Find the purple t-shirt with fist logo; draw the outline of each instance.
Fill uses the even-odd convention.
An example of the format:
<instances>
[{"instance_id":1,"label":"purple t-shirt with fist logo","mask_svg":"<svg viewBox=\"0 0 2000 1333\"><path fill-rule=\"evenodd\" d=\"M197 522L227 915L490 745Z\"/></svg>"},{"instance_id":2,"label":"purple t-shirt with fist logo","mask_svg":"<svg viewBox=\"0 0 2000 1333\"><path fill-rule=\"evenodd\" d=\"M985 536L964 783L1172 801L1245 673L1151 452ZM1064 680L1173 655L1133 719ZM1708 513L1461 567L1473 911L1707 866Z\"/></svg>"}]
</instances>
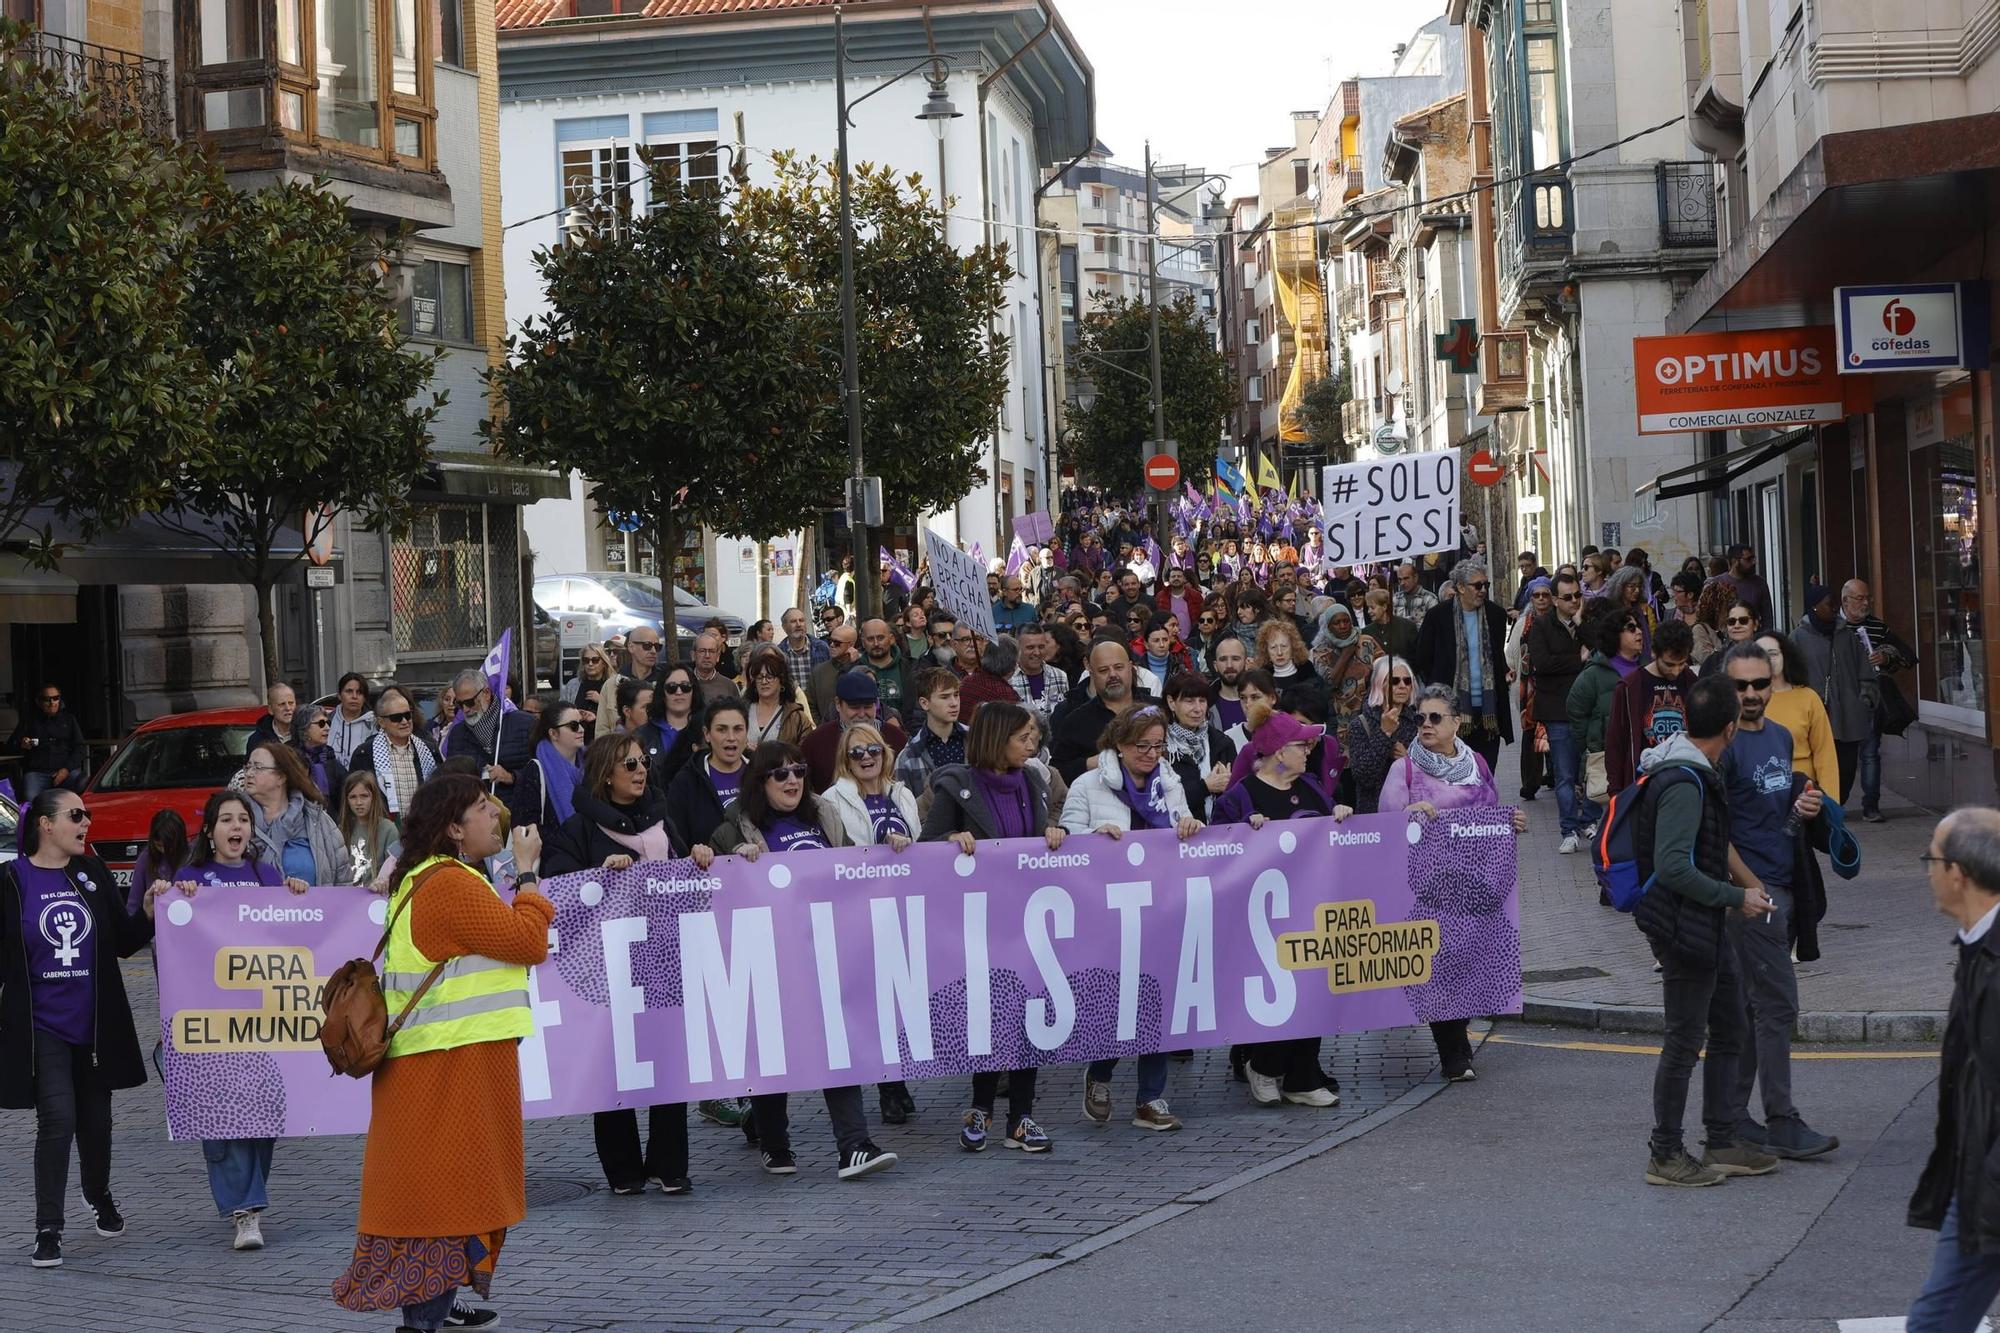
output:
<instances>
[{"instance_id":1,"label":"purple t-shirt with fist logo","mask_svg":"<svg viewBox=\"0 0 2000 1333\"><path fill-rule=\"evenodd\" d=\"M24 858L15 863L22 892L23 922L35 1029L74 1045L87 1045L93 1040L94 1012L95 923L90 910L64 871L37 866Z\"/></svg>"}]
</instances>

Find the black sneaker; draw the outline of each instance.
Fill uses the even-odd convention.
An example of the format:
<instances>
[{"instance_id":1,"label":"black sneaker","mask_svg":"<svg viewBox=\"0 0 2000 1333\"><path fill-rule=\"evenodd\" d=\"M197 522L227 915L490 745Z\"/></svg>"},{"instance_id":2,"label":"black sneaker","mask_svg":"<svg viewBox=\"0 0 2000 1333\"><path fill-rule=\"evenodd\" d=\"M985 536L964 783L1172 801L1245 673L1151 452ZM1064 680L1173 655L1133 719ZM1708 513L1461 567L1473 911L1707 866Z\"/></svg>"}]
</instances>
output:
<instances>
[{"instance_id":1,"label":"black sneaker","mask_svg":"<svg viewBox=\"0 0 2000 1333\"><path fill-rule=\"evenodd\" d=\"M864 1141L859 1147L841 1156L837 1177L843 1180L855 1179L893 1167L898 1161L896 1154L883 1151L871 1142Z\"/></svg>"},{"instance_id":2,"label":"black sneaker","mask_svg":"<svg viewBox=\"0 0 2000 1333\"><path fill-rule=\"evenodd\" d=\"M685 1195L691 1193L692 1187L691 1178L684 1176L669 1178L653 1178L654 1183L658 1184L662 1193L666 1195L675 1196Z\"/></svg>"},{"instance_id":3,"label":"black sneaker","mask_svg":"<svg viewBox=\"0 0 2000 1333\"><path fill-rule=\"evenodd\" d=\"M788 1150L765 1150L762 1155L763 1170L770 1175L793 1175L798 1171L794 1154Z\"/></svg>"},{"instance_id":4,"label":"black sneaker","mask_svg":"<svg viewBox=\"0 0 2000 1333\"><path fill-rule=\"evenodd\" d=\"M35 1249L31 1261L32 1266L39 1268L50 1268L62 1265L61 1234L58 1230L38 1231Z\"/></svg>"},{"instance_id":5,"label":"black sneaker","mask_svg":"<svg viewBox=\"0 0 2000 1333\"><path fill-rule=\"evenodd\" d=\"M637 1183L621 1184L615 1184L610 1187L610 1193L615 1196L627 1197L643 1195L646 1191L646 1183L642 1181Z\"/></svg>"},{"instance_id":6,"label":"black sneaker","mask_svg":"<svg viewBox=\"0 0 2000 1333\"><path fill-rule=\"evenodd\" d=\"M1763 1151L1784 1159L1803 1160L1819 1156L1838 1148L1839 1140L1835 1137L1822 1134L1812 1129L1798 1116L1772 1117L1767 1125L1761 1147Z\"/></svg>"},{"instance_id":7,"label":"black sneaker","mask_svg":"<svg viewBox=\"0 0 2000 1333\"><path fill-rule=\"evenodd\" d=\"M500 1319L499 1311L489 1308L477 1307L464 1300L456 1300L453 1304L443 1323L443 1328L490 1329L496 1327Z\"/></svg>"},{"instance_id":8,"label":"black sneaker","mask_svg":"<svg viewBox=\"0 0 2000 1333\"><path fill-rule=\"evenodd\" d=\"M86 1203L94 1212L94 1228L97 1234L103 1237L114 1237L123 1236L125 1229L125 1221L110 1195L106 1194L101 1201L93 1203L86 1199Z\"/></svg>"}]
</instances>

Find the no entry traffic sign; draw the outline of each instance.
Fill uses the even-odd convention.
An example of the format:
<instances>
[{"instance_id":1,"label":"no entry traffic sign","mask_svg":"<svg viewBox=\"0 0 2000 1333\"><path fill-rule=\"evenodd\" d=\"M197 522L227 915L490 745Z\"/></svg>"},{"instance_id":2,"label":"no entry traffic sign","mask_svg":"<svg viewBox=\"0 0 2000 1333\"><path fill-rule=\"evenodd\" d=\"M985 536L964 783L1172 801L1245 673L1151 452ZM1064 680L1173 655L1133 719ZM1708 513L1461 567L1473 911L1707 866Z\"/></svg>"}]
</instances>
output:
<instances>
[{"instance_id":1,"label":"no entry traffic sign","mask_svg":"<svg viewBox=\"0 0 2000 1333\"><path fill-rule=\"evenodd\" d=\"M1494 458L1490 451L1483 449L1476 452L1467 463L1468 473L1472 481L1483 486L1492 486L1502 480L1506 471Z\"/></svg>"},{"instance_id":2,"label":"no entry traffic sign","mask_svg":"<svg viewBox=\"0 0 2000 1333\"><path fill-rule=\"evenodd\" d=\"M1146 462L1144 472L1147 486L1159 491L1171 491L1177 487L1181 478L1180 466L1176 458L1166 453L1152 455Z\"/></svg>"}]
</instances>

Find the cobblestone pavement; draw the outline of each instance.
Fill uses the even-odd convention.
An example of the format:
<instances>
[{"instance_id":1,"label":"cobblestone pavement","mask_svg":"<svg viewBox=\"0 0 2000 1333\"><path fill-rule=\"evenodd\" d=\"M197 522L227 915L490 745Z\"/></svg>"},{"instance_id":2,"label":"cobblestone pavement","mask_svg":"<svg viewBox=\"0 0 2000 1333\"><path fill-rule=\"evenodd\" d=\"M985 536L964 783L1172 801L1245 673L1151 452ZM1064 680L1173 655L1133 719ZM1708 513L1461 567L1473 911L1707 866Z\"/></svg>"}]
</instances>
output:
<instances>
[{"instance_id":1,"label":"cobblestone pavement","mask_svg":"<svg viewBox=\"0 0 2000 1333\"><path fill-rule=\"evenodd\" d=\"M766 1178L738 1132L692 1120L693 1196L614 1198L604 1190L586 1117L528 1122L529 1217L504 1250L493 1296L511 1330L842 1329L912 1318L1053 1265L1055 1256L1121 1238L1383 1123L1440 1089L1429 1033L1418 1028L1329 1040L1324 1062L1342 1082L1342 1108L1256 1110L1217 1050L1172 1067L1168 1096L1188 1128L1164 1135L1082 1121L1080 1066L1044 1070L1037 1116L1055 1138L1055 1152L1035 1158L996 1147L974 1158L955 1146L962 1088L955 1081L914 1085L921 1118L904 1127L876 1127L877 1142L901 1156L897 1169L856 1183L838 1182L824 1108L815 1095L793 1096L798 1177ZM348 1315L326 1295L352 1246L361 1139L284 1140L277 1147L265 1252L234 1254L207 1192L199 1145L167 1141L159 1083L117 1096L114 1189L129 1222L123 1239L98 1239L72 1206L63 1269L31 1270L31 1113L5 1113L12 1151L0 1159L0 1195L15 1202L18 1242L0 1263L0 1330L387 1330L394 1317ZM151 967L144 958L125 964L137 1014L156 1012ZM1130 1105L1133 1073L1123 1066L1114 1080L1116 1105Z\"/></svg>"},{"instance_id":2,"label":"cobblestone pavement","mask_svg":"<svg viewBox=\"0 0 2000 1333\"><path fill-rule=\"evenodd\" d=\"M1820 927L1821 959L1798 967L1801 1014L1942 1012L1948 1005L1951 982L1950 928L1934 907L1918 855L1926 849L1936 815L1884 793L1885 824L1861 823L1857 805L1849 824L1863 848L1862 872L1852 881L1826 875L1830 908ZM1526 807L1531 827L1520 843L1520 890L1524 970L1528 999L1656 1008L1661 1001L1652 957L1629 916L1598 905L1588 854L1557 855L1557 809L1552 793L1545 791ZM1509 747L1496 767L1503 798L1518 797L1518 750Z\"/></svg>"}]
</instances>

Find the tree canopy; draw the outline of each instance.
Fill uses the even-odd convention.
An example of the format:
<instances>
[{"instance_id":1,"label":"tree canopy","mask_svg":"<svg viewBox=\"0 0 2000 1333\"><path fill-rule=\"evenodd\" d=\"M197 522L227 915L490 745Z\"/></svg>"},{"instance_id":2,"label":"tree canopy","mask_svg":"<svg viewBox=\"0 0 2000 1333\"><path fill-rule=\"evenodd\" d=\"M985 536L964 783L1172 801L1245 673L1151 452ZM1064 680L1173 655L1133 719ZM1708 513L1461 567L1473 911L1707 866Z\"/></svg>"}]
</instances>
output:
<instances>
[{"instance_id":1,"label":"tree canopy","mask_svg":"<svg viewBox=\"0 0 2000 1333\"><path fill-rule=\"evenodd\" d=\"M1072 411L1068 454L1084 482L1129 494L1143 485L1142 466L1154 433L1150 380L1150 334L1148 306L1137 301L1113 300L1091 311L1080 321L1078 345L1070 370L1071 384L1084 377L1093 384L1095 396L1089 407ZM1225 417L1235 404L1235 391L1226 362L1188 292L1159 308L1162 377L1167 434L1178 442L1182 475L1203 480L1211 473Z\"/></svg>"}]
</instances>

